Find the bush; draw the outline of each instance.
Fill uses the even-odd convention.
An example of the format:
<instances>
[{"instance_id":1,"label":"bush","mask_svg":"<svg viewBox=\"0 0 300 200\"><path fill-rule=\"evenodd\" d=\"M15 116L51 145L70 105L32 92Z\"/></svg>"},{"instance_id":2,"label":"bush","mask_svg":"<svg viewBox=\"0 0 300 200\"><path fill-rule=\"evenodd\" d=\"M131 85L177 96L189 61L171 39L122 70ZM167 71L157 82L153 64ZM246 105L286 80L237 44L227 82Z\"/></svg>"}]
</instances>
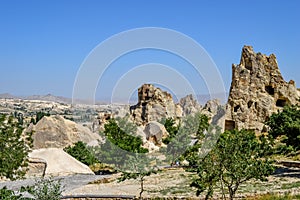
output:
<instances>
[{"instance_id":1,"label":"bush","mask_svg":"<svg viewBox=\"0 0 300 200\"><path fill-rule=\"evenodd\" d=\"M17 195L13 192L15 191L10 190L5 187L4 187L0 189L0 199L3 200L21 200L21 195Z\"/></svg>"},{"instance_id":2,"label":"bush","mask_svg":"<svg viewBox=\"0 0 300 200\"><path fill-rule=\"evenodd\" d=\"M65 148L64 147L64 151L71 155L71 156L75 158L79 161L89 166L99 162L96 158L94 154L90 151L85 143L81 141L78 142L74 144L76 145L72 146L69 146Z\"/></svg>"},{"instance_id":3,"label":"bush","mask_svg":"<svg viewBox=\"0 0 300 200\"><path fill-rule=\"evenodd\" d=\"M21 192L25 192L25 191L33 195L34 199L43 200L60 200L62 196L62 188L61 184L59 180L55 180L51 178L43 178L45 179L37 180L33 186L29 186L25 188L23 187L21 188Z\"/></svg>"},{"instance_id":4,"label":"bush","mask_svg":"<svg viewBox=\"0 0 300 200\"><path fill-rule=\"evenodd\" d=\"M264 123L270 127L269 134L269 136L273 139L277 139L281 138L281 142L287 145L286 146L286 147L282 149L282 153L286 153L286 150L291 150L291 146L294 150L299 150L300 148L299 143L300 145L300 111L299 106L286 106L282 111L271 115L271 117Z\"/></svg>"}]
</instances>

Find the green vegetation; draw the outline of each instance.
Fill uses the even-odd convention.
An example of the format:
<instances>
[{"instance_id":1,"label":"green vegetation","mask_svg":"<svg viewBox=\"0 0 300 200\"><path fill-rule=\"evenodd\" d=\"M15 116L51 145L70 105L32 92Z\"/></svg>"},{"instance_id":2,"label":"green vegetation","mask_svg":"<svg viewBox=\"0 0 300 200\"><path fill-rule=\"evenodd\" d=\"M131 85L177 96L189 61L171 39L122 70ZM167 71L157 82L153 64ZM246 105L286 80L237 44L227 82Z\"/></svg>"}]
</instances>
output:
<instances>
[{"instance_id":1,"label":"green vegetation","mask_svg":"<svg viewBox=\"0 0 300 200\"><path fill-rule=\"evenodd\" d=\"M80 141L71 146L65 147L64 150L66 152L79 161L89 166L99 162L96 158L94 154L90 151L85 143L81 141Z\"/></svg>"},{"instance_id":2,"label":"green vegetation","mask_svg":"<svg viewBox=\"0 0 300 200\"><path fill-rule=\"evenodd\" d=\"M32 186L21 187L21 189L17 192L10 190L5 187L0 189L0 199L3 200L30 200L34 199L43 200L59 200L62 196L62 187L60 181L53 180L52 178L44 178L46 179L37 180L35 184ZM22 193L27 192L32 196L31 198L27 197L24 197Z\"/></svg>"},{"instance_id":3,"label":"green vegetation","mask_svg":"<svg viewBox=\"0 0 300 200\"><path fill-rule=\"evenodd\" d=\"M189 147L191 143L191 137L194 133L195 140L199 141L204 138L204 132L210 127L208 122L209 118L205 115L200 113L195 113L194 115L190 115L184 118L179 125L175 126L175 121L172 119L166 119L165 124L166 130L169 131L170 136L166 140L168 145L166 149L162 149L161 152L165 152L165 154L170 162L173 163L180 160L187 159L187 157L191 156L196 148L199 149L198 142L195 146ZM184 159L183 157L184 154Z\"/></svg>"},{"instance_id":4,"label":"green vegetation","mask_svg":"<svg viewBox=\"0 0 300 200\"><path fill-rule=\"evenodd\" d=\"M140 189L139 198L142 199L142 195L145 190L144 189L144 182L146 177L151 175L152 174L156 174L159 170L155 166L151 166L150 162L154 160L142 154L135 154L130 156L129 157L125 164L126 166L126 171L122 171L122 173L120 178L118 178L118 181L123 181L131 179L137 179L140 183Z\"/></svg>"},{"instance_id":5,"label":"green vegetation","mask_svg":"<svg viewBox=\"0 0 300 200\"><path fill-rule=\"evenodd\" d=\"M300 150L300 111L299 106L287 106L280 112L276 113L271 116L269 120L266 121L266 125L270 126L269 135L272 139L276 139L279 140L285 145L277 145L276 152L276 153L280 153L284 154L288 152Z\"/></svg>"},{"instance_id":6,"label":"green vegetation","mask_svg":"<svg viewBox=\"0 0 300 200\"><path fill-rule=\"evenodd\" d=\"M45 179L37 180L36 183L32 186L24 188L21 188L21 192L27 191L28 192L34 196L34 199L45 200L60 200L60 199L62 195L62 188L61 184L59 180L55 180L51 178L43 178Z\"/></svg>"},{"instance_id":7,"label":"green vegetation","mask_svg":"<svg viewBox=\"0 0 300 200\"><path fill-rule=\"evenodd\" d=\"M5 177L14 180L24 176L26 171L26 167L28 166L28 156L29 150L32 144L32 137L31 139L32 132L28 132L23 134L23 129L19 121L11 116L7 116L0 113L0 150L1 148L0 155L0 177Z\"/></svg>"},{"instance_id":8,"label":"green vegetation","mask_svg":"<svg viewBox=\"0 0 300 200\"><path fill-rule=\"evenodd\" d=\"M174 119L172 118L168 118L164 120L161 122L165 125L164 126L169 134L169 136L167 138L163 139L163 143L165 144L169 144L171 141L171 140L175 138L177 134L180 127L180 123L179 125L176 125L176 123Z\"/></svg>"},{"instance_id":9,"label":"green vegetation","mask_svg":"<svg viewBox=\"0 0 300 200\"><path fill-rule=\"evenodd\" d=\"M50 114L49 113L45 113L45 112L40 111L36 113L35 118L32 117L30 122L34 124L37 124L39 120L40 121L44 116L50 116Z\"/></svg>"},{"instance_id":10,"label":"green vegetation","mask_svg":"<svg viewBox=\"0 0 300 200\"><path fill-rule=\"evenodd\" d=\"M240 131L235 130L231 131L227 131L222 134L213 150L208 153L204 158L197 160L197 167L196 171L198 176L192 183L191 186L197 188L197 195L207 190L206 199L212 196L216 185L220 186L224 198L225 196L225 187L227 189L230 199L233 199L236 192L241 184L251 179L258 179L265 182L267 176L271 174L274 170L272 166L272 161L266 157L270 152L271 148L265 137L260 137L259 141L253 131L242 130Z\"/></svg>"},{"instance_id":11,"label":"green vegetation","mask_svg":"<svg viewBox=\"0 0 300 200\"><path fill-rule=\"evenodd\" d=\"M116 119L110 119L108 123L105 125L105 129L103 134L106 138L106 141L98 147L94 147L93 150L94 153L100 162L108 164L113 164L117 167L122 166L128 159L128 154L141 153L147 153L149 150L142 147L142 139L135 135L137 128L133 123L129 122L127 118L118 118Z\"/></svg>"},{"instance_id":12,"label":"green vegetation","mask_svg":"<svg viewBox=\"0 0 300 200\"><path fill-rule=\"evenodd\" d=\"M17 195L13 192L15 191L10 190L5 187L4 187L0 189L0 199L3 200L22 200L20 199L24 200L24 198L22 198L22 195Z\"/></svg>"}]
</instances>

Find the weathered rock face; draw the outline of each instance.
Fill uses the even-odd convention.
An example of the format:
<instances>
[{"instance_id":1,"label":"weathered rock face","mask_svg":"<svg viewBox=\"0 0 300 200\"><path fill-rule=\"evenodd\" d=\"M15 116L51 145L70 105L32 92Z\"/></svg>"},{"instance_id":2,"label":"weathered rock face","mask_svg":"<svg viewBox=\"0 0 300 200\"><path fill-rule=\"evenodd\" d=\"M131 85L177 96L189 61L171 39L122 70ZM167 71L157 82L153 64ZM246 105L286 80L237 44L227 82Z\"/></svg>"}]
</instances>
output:
<instances>
[{"instance_id":1,"label":"weathered rock face","mask_svg":"<svg viewBox=\"0 0 300 200\"><path fill-rule=\"evenodd\" d=\"M260 53L254 53L252 46L243 46L240 64L232 66L232 81L227 106L225 129L230 129L235 128L240 129L244 128L247 129L251 129L259 131L263 130L265 120L278 110L288 104L296 104L299 97L294 81L285 82L279 70L276 58L274 54L267 56Z\"/></svg>"},{"instance_id":2,"label":"weathered rock face","mask_svg":"<svg viewBox=\"0 0 300 200\"><path fill-rule=\"evenodd\" d=\"M138 125L144 125L151 121L158 121L164 118L171 117L175 118L182 115L182 110L180 105L174 103L171 95L167 92L163 91L159 88L157 88L150 84L143 84L138 90L138 104L130 107L130 113L133 121Z\"/></svg>"},{"instance_id":3,"label":"weathered rock face","mask_svg":"<svg viewBox=\"0 0 300 200\"><path fill-rule=\"evenodd\" d=\"M164 126L165 125L159 124L161 123L154 121L150 121L145 127L144 132L146 136L146 139L154 144L158 146L161 146L162 144L162 140L168 136L169 135Z\"/></svg>"},{"instance_id":4,"label":"weathered rock face","mask_svg":"<svg viewBox=\"0 0 300 200\"><path fill-rule=\"evenodd\" d=\"M84 127L72 121L65 119L61 116L51 116L49 117L43 117L37 124L29 128L34 131L33 136L33 143L34 149L45 148L55 147L56 148L63 148L69 145L71 145L79 141L82 141L86 143L90 143L98 140L101 137L96 133L91 132L87 127Z\"/></svg>"},{"instance_id":5,"label":"weathered rock face","mask_svg":"<svg viewBox=\"0 0 300 200\"><path fill-rule=\"evenodd\" d=\"M183 113L184 116L192 114L200 111L201 109L201 107L197 100L193 97L194 96L190 94L185 97L181 99L180 100L180 106L182 107Z\"/></svg>"}]
</instances>

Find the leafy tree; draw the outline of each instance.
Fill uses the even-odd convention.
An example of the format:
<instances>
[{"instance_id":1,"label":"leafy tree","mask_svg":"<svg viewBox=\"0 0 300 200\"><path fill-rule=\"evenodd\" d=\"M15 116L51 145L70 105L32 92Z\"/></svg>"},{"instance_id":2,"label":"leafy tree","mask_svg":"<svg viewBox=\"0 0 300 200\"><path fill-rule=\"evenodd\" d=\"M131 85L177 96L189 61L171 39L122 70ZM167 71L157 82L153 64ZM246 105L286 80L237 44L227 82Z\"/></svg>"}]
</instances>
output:
<instances>
[{"instance_id":1,"label":"leafy tree","mask_svg":"<svg viewBox=\"0 0 300 200\"><path fill-rule=\"evenodd\" d=\"M204 133L209 127L209 119L206 115L199 112L192 115L188 115L185 119L183 123L184 127L190 134L191 135L195 135L198 140L203 139L204 135Z\"/></svg>"},{"instance_id":2,"label":"leafy tree","mask_svg":"<svg viewBox=\"0 0 300 200\"><path fill-rule=\"evenodd\" d=\"M198 160L197 165L198 166L196 170L198 177L192 182L191 186L197 188L197 195L207 190L206 199L213 195L214 187L219 183L224 197L226 187L229 194L230 199L233 199L238 188L242 183L254 178L265 182L267 176L271 174L274 170L274 169L271 163L273 162L266 156L270 154L271 148L268 140L263 135L258 139L252 131L242 130L241 131L235 130L227 131L222 134L214 148L203 158Z\"/></svg>"},{"instance_id":3,"label":"leafy tree","mask_svg":"<svg viewBox=\"0 0 300 200\"><path fill-rule=\"evenodd\" d=\"M176 135L177 134L180 127L180 123L179 125L176 125L176 123L174 119L172 118L168 118L164 120L161 122L165 125L164 126L169 134L169 136L167 138L163 139L163 143L165 144L169 144L171 141Z\"/></svg>"},{"instance_id":4,"label":"leafy tree","mask_svg":"<svg viewBox=\"0 0 300 200\"><path fill-rule=\"evenodd\" d=\"M87 143L81 142L83 141L79 141L72 146L65 147L64 150L66 152L75 158L79 161L89 166L90 165L94 164L99 162L96 158L94 154L88 148L86 144Z\"/></svg>"},{"instance_id":5,"label":"leafy tree","mask_svg":"<svg viewBox=\"0 0 300 200\"><path fill-rule=\"evenodd\" d=\"M32 132L28 132L23 134L23 128L17 120L11 116L7 116L0 113L0 150L1 148L0 155L0 177L5 177L13 180L24 176L26 171L26 167L28 166L28 155L30 148L32 145L32 137L31 139Z\"/></svg>"},{"instance_id":6,"label":"leafy tree","mask_svg":"<svg viewBox=\"0 0 300 200\"><path fill-rule=\"evenodd\" d=\"M126 124L124 120L120 120L118 125L118 123L114 119L110 119L108 124L105 124L105 129L104 133L106 137L109 141L125 151L137 153L146 153L149 151L148 150L142 147L142 140L140 137L134 136L135 132L133 127L131 127L132 124L128 122ZM127 133L123 130L127 130L130 132L128 133Z\"/></svg>"},{"instance_id":7,"label":"leafy tree","mask_svg":"<svg viewBox=\"0 0 300 200\"><path fill-rule=\"evenodd\" d=\"M129 154L138 153L147 153L148 149L143 148L142 145L143 143L141 138L135 135L137 128L134 124L129 122L127 118L119 118L115 119L110 119L108 123L104 127L105 129L103 134L106 138L105 142L99 147L93 147L93 151L98 159L102 162L108 164L114 164L118 166L122 166L127 159Z\"/></svg>"},{"instance_id":8,"label":"leafy tree","mask_svg":"<svg viewBox=\"0 0 300 200\"><path fill-rule=\"evenodd\" d=\"M282 111L271 115L271 117L266 121L266 125L270 126L269 134L272 138L276 139L277 138L282 137L282 141L286 144L288 148L291 147L295 150L299 150L300 148L300 111L299 106L286 106Z\"/></svg>"},{"instance_id":9,"label":"leafy tree","mask_svg":"<svg viewBox=\"0 0 300 200\"><path fill-rule=\"evenodd\" d=\"M174 130L176 130L175 135L171 138L166 150L166 152L168 156L172 163L173 163L177 160L183 160L182 155L184 155L186 159L188 154L190 156L200 148L200 144L199 146L197 142L204 138L204 132L209 128L208 117L205 115L201 113L196 113L193 115L189 115L184 118L181 123L181 127L175 127ZM196 144L192 146L191 145L192 141L191 139L193 135L195 137L194 141ZM170 121L169 124L173 126L174 126L174 122Z\"/></svg>"},{"instance_id":10,"label":"leafy tree","mask_svg":"<svg viewBox=\"0 0 300 200\"><path fill-rule=\"evenodd\" d=\"M140 183L140 189L139 198L142 199L142 195L145 190L144 187L144 182L146 177L152 175L150 174L155 174L159 172L160 171L157 167L150 164L154 160L149 157L145 156L145 154L134 154L128 157L130 158L125 162L126 169L125 167L126 171L122 171L121 175L118 179L119 182L131 179L137 179Z\"/></svg>"},{"instance_id":11,"label":"leafy tree","mask_svg":"<svg viewBox=\"0 0 300 200\"><path fill-rule=\"evenodd\" d=\"M34 124L38 123L38 121L39 121L45 116L50 116L50 114L49 113L45 113L45 112L40 111L36 113L36 118L34 122Z\"/></svg>"}]
</instances>

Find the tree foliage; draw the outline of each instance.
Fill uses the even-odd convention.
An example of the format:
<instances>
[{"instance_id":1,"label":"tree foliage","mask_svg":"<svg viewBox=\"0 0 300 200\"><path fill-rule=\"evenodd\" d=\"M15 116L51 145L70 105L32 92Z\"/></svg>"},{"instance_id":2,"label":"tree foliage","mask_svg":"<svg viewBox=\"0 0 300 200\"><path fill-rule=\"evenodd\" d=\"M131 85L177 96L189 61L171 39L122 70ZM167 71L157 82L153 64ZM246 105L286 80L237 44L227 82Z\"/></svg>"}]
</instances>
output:
<instances>
[{"instance_id":1,"label":"tree foliage","mask_svg":"<svg viewBox=\"0 0 300 200\"><path fill-rule=\"evenodd\" d=\"M287 147L291 147L295 150L299 150L300 148L300 111L299 106L286 106L282 111L271 115L271 117L266 121L266 125L270 126L269 134L272 138L276 139L277 138L282 137L282 142L285 143Z\"/></svg>"},{"instance_id":2,"label":"tree foliage","mask_svg":"<svg viewBox=\"0 0 300 200\"><path fill-rule=\"evenodd\" d=\"M163 122L165 128L169 134L169 136L167 138L163 139L163 143L165 144L169 144L173 138L175 138L177 134L180 127L180 123L179 125L176 125L176 123L174 119L172 118L166 118Z\"/></svg>"},{"instance_id":3,"label":"tree foliage","mask_svg":"<svg viewBox=\"0 0 300 200\"><path fill-rule=\"evenodd\" d=\"M226 187L230 198L232 200L240 184L253 178L265 181L267 176L271 174L274 170L271 160L267 158L271 150L270 144L267 139L262 135L258 140L253 132L245 130L237 131L239 130L233 130L231 131L227 131L222 134L214 148L203 158L198 160L197 165L198 166L196 170L198 177L192 182L191 186L197 188L197 195L207 190L206 198L212 196L215 186L219 184L224 195Z\"/></svg>"},{"instance_id":4,"label":"tree foliage","mask_svg":"<svg viewBox=\"0 0 300 200\"><path fill-rule=\"evenodd\" d=\"M96 158L92 151L87 147L86 143L82 142L83 141L79 141L72 146L65 147L64 150L66 152L79 161L89 166L90 165L94 164L99 162Z\"/></svg>"},{"instance_id":5,"label":"tree foliage","mask_svg":"<svg viewBox=\"0 0 300 200\"><path fill-rule=\"evenodd\" d=\"M105 130L102 134L106 139L104 143L98 147L93 148L93 151L99 161L108 164L113 164L117 166L117 167L123 165L128 158L128 154L141 153L147 153L148 149L143 148L142 145L143 143L141 138L136 135L136 127L133 123L129 122L127 118L119 118L117 119L110 119L108 123L104 125Z\"/></svg>"},{"instance_id":6,"label":"tree foliage","mask_svg":"<svg viewBox=\"0 0 300 200\"><path fill-rule=\"evenodd\" d=\"M137 153L144 153L148 152L148 150L142 147L142 139L139 137L133 135L136 133L133 123L126 122L123 120L119 120L119 125L115 119L110 119L108 124L105 124L105 129L104 133L106 137L109 141L123 150L130 152ZM128 131L127 133L124 131Z\"/></svg>"},{"instance_id":7,"label":"tree foliage","mask_svg":"<svg viewBox=\"0 0 300 200\"><path fill-rule=\"evenodd\" d=\"M24 176L26 171L26 167L28 166L28 155L30 148L32 145L32 137L31 139L32 132L28 132L23 134L23 129L20 123L16 119L11 116L7 116L0 113L0 177L5 177L13 180Z\"/></svg>"},{"instance_id":8,"label":"tree foliage","mask_svg":"<svg viewBox=\"0 0 300 200\"><path fill-rule=\"evenodd\" d=\"M169 132L169 136L164 142L168 146L164 149L159 150L167 155L167 160L172 163L182 160L187 158L183 157L192 152L194 153L195 148L199 149L199 145L195 146L191 146L191 143L196 143L200 140L204 138L204 132L210 127L208 122L209 118L205 115L199 112L192 115L189 115L183 118L179 124L180 125L176 125L175 121L171 118L167 118L164 122L166 130ZM191 139L194 138L194 141Z\"/></svg>"},{"instance_id":9,"label":"tree foliage","mask_svg":"<svg viewBox=\"0 0 300 200\"><path fill-rule=\"evenodd\" d=\"M140 183L140 189L139 198L142 199L142 195L145 190L144 187L144 182L146 177L152 175L150 174L155 174L159 172L160 171L155 165L151 164L154 160L144 154L134 154L130 156L129 156L127 161L125 163L126 167L126 171L122 171L121 175L118 179L119 182L131 179L137 179Z\"/></svg>"}]
</instances>

